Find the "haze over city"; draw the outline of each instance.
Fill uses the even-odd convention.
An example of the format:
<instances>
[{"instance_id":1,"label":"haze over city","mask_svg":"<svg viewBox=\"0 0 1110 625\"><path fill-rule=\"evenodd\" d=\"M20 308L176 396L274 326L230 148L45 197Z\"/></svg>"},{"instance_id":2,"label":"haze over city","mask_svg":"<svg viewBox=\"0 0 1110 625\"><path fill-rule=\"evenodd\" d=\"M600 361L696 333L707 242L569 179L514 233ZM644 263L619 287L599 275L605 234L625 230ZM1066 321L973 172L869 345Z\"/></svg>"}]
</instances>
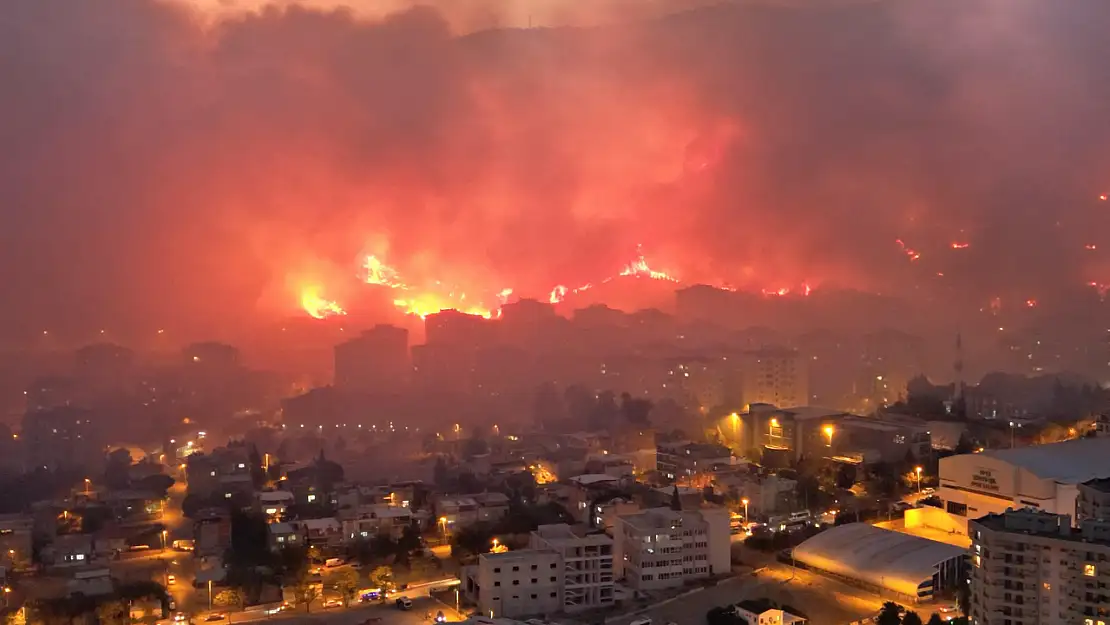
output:
<instances>
[{"instance_id":1,"label":"haze over city","mask_svg":"<svg viewBox=\"0 0 1110 625\"><path fill-rule=\"evenodd\" d=\"M742 625L777 610L779 622L915 624L909 610L986 625L1022 609L984 591L995 573L978 558L1014 532L1107 542L1102 515L1110 425L1110 165L1109 4L1101 0L131 0L6 0L0 6L0 264L0 554L1 616L52 623L68 616L184 621L336 608L326 622L464 620L544 616L546 625L578 625L585 611L630 625ZM527 578L529 601L501 594L501 562L558 570L571 551L590 561L586 577ZM1057 576L1049 621L1103 625L1097 602L1061 604L1070 586L1107 573L1094 564L1071 582ZM677 588L706 587L705 594L668 608ZM646 547L669 526L682 547ZM845 544L886 545L863 555L836 551ZM887 557L926 554L896 567Z\"/></svg>"}]
</instances>

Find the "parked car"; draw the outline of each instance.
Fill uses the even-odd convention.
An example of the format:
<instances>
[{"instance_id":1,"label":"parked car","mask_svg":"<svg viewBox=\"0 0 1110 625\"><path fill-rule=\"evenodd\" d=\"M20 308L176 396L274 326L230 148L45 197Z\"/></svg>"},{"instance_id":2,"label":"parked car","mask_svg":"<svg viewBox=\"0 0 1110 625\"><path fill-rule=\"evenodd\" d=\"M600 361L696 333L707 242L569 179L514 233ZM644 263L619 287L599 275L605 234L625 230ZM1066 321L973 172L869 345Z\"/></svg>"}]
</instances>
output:
<instances>
[{"instance_id":1,"label":"parked car","mask_svg":"<svg viewBox=\"0 0 1110 625\"><path fill-rule=\"evenodd\" d=\"M402 610L410 610L413 605L412 600L406 597L402 597L397 599L395 603L398 608Z\"/></svg>"}]
</instances>

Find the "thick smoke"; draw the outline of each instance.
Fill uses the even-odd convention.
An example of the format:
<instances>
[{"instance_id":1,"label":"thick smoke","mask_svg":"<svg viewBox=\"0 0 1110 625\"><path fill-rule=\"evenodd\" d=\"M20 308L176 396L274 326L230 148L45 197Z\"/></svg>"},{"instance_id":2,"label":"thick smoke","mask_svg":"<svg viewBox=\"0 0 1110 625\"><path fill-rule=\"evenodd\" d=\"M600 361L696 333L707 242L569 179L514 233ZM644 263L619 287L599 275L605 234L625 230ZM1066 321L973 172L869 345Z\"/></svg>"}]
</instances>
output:
<instances>
[{"instance_id":1,"label":"thick smoke","mask_svg":"<svg viewBox=\"0 0 1110 625\"><path fill-rule=\"evenodd\" d=\"M652 264L684 277L756 289L809 283L984 304L992 296L1045 301L1092 281L1110 282L1103 254L1107 204L1096 197L1110 186L1108 90L1102 67L1110 54L1110 5L1099 0L1053 3L1025 0L893 1L869 3L736 3L660 16L665 3L480 2L341 8L209 1L204 5L138 0L7 0L0 4L0 176L3 321L13 330L177 327L196 333L295 311L297 289L315 283L342 301L361 296L355 277L362 254L377 253L417 280L438 280L474 291L543 294L555 283L581 284L621 266L641 243ZM922 254L911 262L895 239Z\"/></svg>"}]
</instances>

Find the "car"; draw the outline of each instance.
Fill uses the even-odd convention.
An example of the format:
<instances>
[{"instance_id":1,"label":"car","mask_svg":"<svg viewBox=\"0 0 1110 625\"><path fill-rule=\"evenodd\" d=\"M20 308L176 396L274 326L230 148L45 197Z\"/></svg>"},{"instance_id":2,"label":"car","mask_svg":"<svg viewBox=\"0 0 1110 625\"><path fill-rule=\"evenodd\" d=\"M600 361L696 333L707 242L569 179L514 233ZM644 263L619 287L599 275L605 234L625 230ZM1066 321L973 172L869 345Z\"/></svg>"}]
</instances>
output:
<instances>
[{"instance_id":1,"label":"car","mask_svg":"<svg viewBox=\"0 0 1110 625\"><path fill-rule=\"evenodd\" d=\"M225 620L226 616L222 614L212 614L205 618L205 622L213 622Z\"/></svg>"},{"instance_id":2,"label":"car","mask_svg":"<svg viewBox=\"0 0 1110 625\"><path fill-rule=\"evenodd\" d=\"M177 622L185 622L188 618L186 614L179 612L174 615L173 621Z\"/></svg>"},{"instance_id":3,"label":"car","mask_svg":"<svg viewBox=\"0 0 1110 625\"><path fill-rule=\"evenodd\" d=\"M928 487L921 490L921 494L927 496L935 494L935 488L929 487Z\"/></svg>"},{"instance_id":4,"label":"car","mask_svg":"<svg viewBox=\"0 0 1110 625\"><path fill-rule=\"evenodd\" d=\"M167 585L174 585L176 580L176 576L172 574L168 574L170 575L167 575Z\"/></svg>"},{"instance_id":5,"label":"car","mask_svg":"<svg viewBox=\"0 0 1110 625\"><path fill-rule=\"evenodd\" d=\"M334 608L342 606L342 601L338 599L329 599L325 601L324 606L326 608Z\"/></svg>"},{"instance_id":6,"label":"car","mask_svg":"<svg viewBox=\"0 0 1110 625\"><path fill-rule=\"evenodd\" d=\"M438 624L446 623L446 617L442 611L437 611L436 616L435 614L434 622Z\"/></svg>"},{"instance_id":7,"label":"car","mask_svg":"<svg viewBox=\"0 0 1110 625\"><path fill-rule=\"evenodd\" d=\"M376 623L380 623L383 620L382 617L371 617L363 621L361 625L371 625Z\"/></svg>"},{"instance_id":8,"label":"car","mask_svg":"<svg viewBox=\"0 0 1110 625\"><path fill-rule=\"evenodd\" d=\"M405 610L410 610L413 605L412 600L406 597L401 597L396 600L395 604L398 609Z\"/></svg>"}]
</instances>

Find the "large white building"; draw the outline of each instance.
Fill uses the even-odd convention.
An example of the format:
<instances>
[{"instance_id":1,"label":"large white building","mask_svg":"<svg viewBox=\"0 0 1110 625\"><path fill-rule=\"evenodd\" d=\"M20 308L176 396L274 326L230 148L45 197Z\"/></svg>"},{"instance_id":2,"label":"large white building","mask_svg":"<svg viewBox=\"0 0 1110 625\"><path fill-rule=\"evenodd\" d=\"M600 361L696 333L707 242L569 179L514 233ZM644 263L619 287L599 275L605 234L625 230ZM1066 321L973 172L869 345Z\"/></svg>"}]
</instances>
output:
<instances>
[{"instance_id":1,"label":"large white building","mask_svg":"<svg viewBox=\"0 0 1110 625\"><path fill-rule=\"evenodd\" d=\"M862 523L851 523L830 528L810 538L793 549L796 560L814 569L850 579L861 585L875 589L881 593L894 593L910 601L929 600L937 590L954 588L958 585L967 551L963 548Z\"/></svg>"},{"instance_id":2,"label":"large white building","mask_svg":"<svg viewBox=\"0 0 1110 625\"><path fill-rule=\"evenodd\" d=\"M1075 515L1079 483L1110 476L1110 438L1083 438L1059 443L952 456L939 460L940 486L938 493L946 512L966 529L966 521L990 514L1002 514L1008 509L1032 508L1049 513Z\"/></svg>"},{"instance_id":3,"label":"large white building","mask_svg":"<svg viewBox=\"0 0 1110 625\"><path fill-rule=\"evenodd\" d=\"M1057 515L1028 508L980 517L970 523L972 566L970 580L969 621L975 625L1047 625L1052 624L1107 625L1110 621L1110 522L1096 519L1087 519L1074 529L1069 515Z\"/></svg>"},{"instance_id":4,"label":"large white building","mask_svg":"<svg viewBox=\"0 0 1110 625\"><path fill-rule=\"evenodd\" d=\"M560 591L563 601L562 609L566 612L573 612L585 609L612 606L614 599L614 578L613 541L608 535L598 532L588 533L575 531L566 524L541 525L530 536L530 549L556 552L560 557L563 569L563 583Z\"/></svg>"},{"instance_id":5,"label":"large white building","mask_svg":"<svg viewBox=\"0 0 1110 625\"><path fill-rule=\"evenodd\" d=\"M530 537L530 548L510 552L481 554L477 565L464 568L462 587L468 598L477 604L482 614L508 618L551 614L612 606L614 601L614 569L613 540L605 534L560 524L540 526Z\"/></svg>"},{"instance_id":6,"label":"large white building","mask_svg":"<svg viewBox=\"0 0 1110 625\"><path fill-rule=\"evenodd\" d=\"M480 554L477 565L465 569L463 575L463 589L469 599L477 604L481 613L493 617L510 617L552 614L561 611L563 602L560 595L563 579L563 568L559 553L529 549L509 552Z\"/></svg>"},{"instance_id":7,"label":"large white building","mask_svg":"<svg viewBox=\"0 0 1110 625\"><path fill-rule=\"evenodd\" d=\"M614 555L619 577L623 577L626 586L640 590L647 590L682 586L687 581L730 572L730 554L729 513L724 507L705 506L695 510L673 510L669 508L654 508L635 514L620 517L614 528Z\"/></svg>"}]
</instances>

